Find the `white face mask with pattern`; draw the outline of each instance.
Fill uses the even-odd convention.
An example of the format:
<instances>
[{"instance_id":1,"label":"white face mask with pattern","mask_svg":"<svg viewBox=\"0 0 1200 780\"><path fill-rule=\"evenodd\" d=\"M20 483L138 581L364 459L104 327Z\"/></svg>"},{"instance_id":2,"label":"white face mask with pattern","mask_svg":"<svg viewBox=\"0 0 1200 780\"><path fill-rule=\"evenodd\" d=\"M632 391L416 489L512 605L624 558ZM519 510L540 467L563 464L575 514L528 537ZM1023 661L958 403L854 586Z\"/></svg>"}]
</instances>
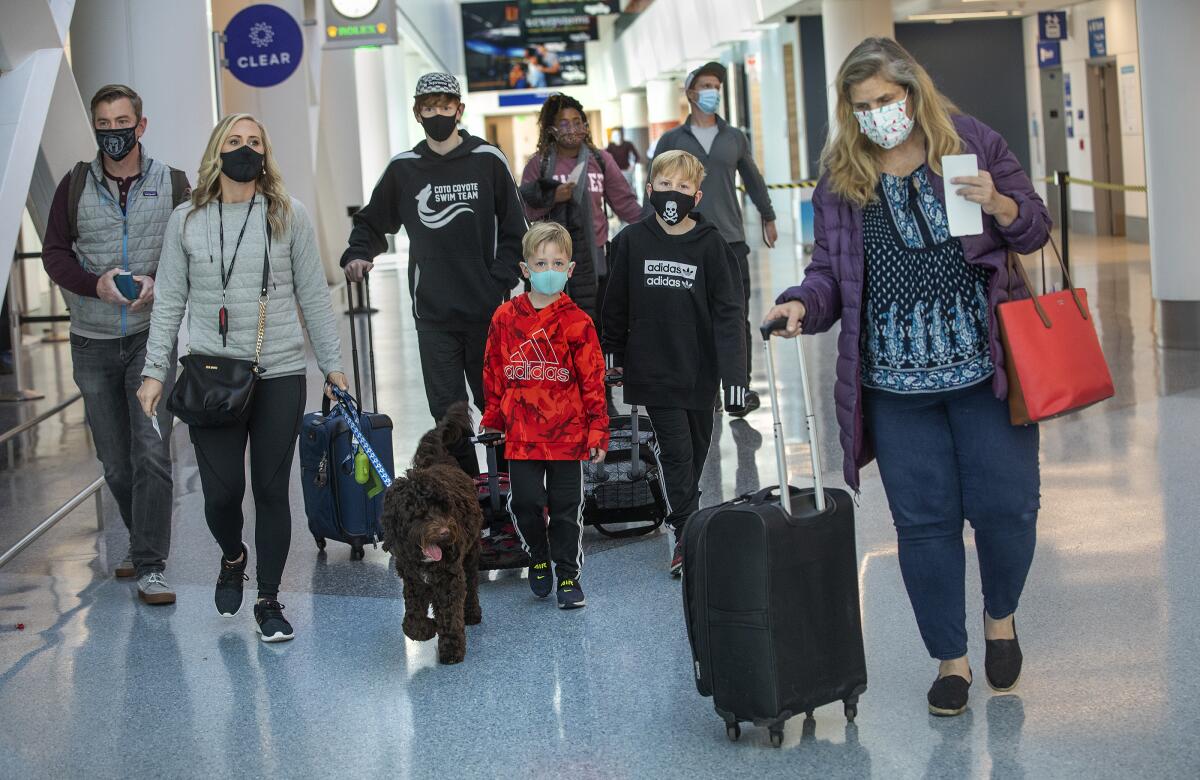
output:
<instances>
[{"instance_id":1,"label":"white face mask with pattern","mask_svg":"<svg viewBox=\"0 0 1200 780\"><path fill-rule=\"evenodd\" d=\"M905 97L894 103L870 110L853 112L862 130L873 142L885 149L891 149L903 143L910 135L916 122L906 112L907 92Z\"/></svg>"}]
</instances>

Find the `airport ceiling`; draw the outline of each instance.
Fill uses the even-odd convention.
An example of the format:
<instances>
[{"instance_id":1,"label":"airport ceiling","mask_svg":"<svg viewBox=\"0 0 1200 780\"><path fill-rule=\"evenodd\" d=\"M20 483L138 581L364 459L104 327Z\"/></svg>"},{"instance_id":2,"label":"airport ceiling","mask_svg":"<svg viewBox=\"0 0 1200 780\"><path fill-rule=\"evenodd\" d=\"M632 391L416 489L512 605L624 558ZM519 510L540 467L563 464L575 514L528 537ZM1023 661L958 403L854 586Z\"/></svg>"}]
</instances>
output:
<instances>
[{"instance_id":1,"label":"airport ceiling","mask_svg":"<svg viewBox=\"0 0 1200 780\"><path fill-rule=\"evenodd\" d=\"M920 21L929 21L932 16L947 17L965 14L973 15L965 18L988 18L981 15L994 13L998 15L1002 12L1015 17L1025 16L1040 11L1067 9L1083 0L1002 0L892 0L895 22ZM823 0L802 0L784 15L805 15L820 14Z\"/></svg>"}]
</instances>

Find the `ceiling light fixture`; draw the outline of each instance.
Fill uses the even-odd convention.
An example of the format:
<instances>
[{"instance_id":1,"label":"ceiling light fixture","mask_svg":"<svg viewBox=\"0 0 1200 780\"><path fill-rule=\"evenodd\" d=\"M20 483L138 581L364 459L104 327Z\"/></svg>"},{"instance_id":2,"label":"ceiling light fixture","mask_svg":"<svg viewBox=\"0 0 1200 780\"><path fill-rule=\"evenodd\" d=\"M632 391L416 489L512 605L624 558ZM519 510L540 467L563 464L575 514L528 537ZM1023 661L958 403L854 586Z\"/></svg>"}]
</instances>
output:
<instances>
[{"instance_id":1,"label":"ceiling light fixture","mask_svg":"<svg viewBox=\"0 0 1200 780\"><path fill-rule=\"evenodd\" d=\"M1008 11L980 11L978 12L960 12L915 14L907 17L908 21L946 21L969 20L1000 18L1007 18L1012 14Z\"/></svg>"}]
</instances>

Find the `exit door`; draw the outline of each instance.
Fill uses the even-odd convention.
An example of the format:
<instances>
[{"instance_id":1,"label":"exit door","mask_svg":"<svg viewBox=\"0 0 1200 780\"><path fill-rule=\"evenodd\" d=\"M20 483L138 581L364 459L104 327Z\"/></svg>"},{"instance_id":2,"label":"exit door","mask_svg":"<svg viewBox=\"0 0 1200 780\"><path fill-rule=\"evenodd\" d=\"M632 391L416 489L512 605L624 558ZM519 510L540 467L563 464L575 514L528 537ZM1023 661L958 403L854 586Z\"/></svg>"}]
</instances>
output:
<instances>
[{"instance_id":1,"label":"exit door","mask_svg":"<svg viewBox=\"0 0 1200 780\"><path fill-rule=\"evenodd\" d=\"M1044 156L1047 174L1052 176L1055 171L1067 170L1067 143L1063 80L1063 72L1061 67L1040 70L1042 113L1044 136ZM1061 223L1061 198L1058 185L1050 184L1047 189L1048 199L1047 206L1056 225Z\"/></svg>"},{"instance_id":2,"label":"exit door","mask_svg":"<svg viewBox=\"0 0 1200 780\"><path fill-rule=\"evenodd\" d=\"M1088 66L1088 91L1091 116L1090 128L1093 170L1095 180L1117 184L1124 184L1117 69L1115 61ZM1123 192L1094 189L1097 235L1125 236L1125 197Z\"/></svg>"}]
</instances>

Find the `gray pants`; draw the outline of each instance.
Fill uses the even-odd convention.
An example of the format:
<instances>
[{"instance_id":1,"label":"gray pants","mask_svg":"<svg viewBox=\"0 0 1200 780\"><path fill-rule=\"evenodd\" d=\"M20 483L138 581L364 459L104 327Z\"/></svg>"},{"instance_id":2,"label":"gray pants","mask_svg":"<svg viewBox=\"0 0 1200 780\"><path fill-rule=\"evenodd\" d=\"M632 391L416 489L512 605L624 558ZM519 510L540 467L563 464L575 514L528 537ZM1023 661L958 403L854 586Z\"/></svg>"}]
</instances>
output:
<instances>
[{"instance_id":1,"label":"gray pants","mask_svg":"<svg viewBox=\"0 0 1200 780\"><path fill-rule=\"evenodd\" d=\"M161 440L142 411L136 393L140 386L146 352L147 330L127 337L111 339L90 339L74 334L70 336L74 379L83 396L88 422L107 485L114 496L130 536L130 554L139 576L151 571L163 571L169 553L173 491L170 452L170 436L173 418L166 410L166 401L174 381L173 372L169 372L159 407L159 424L164 436Z\"/></svg>"}]
</instances>

